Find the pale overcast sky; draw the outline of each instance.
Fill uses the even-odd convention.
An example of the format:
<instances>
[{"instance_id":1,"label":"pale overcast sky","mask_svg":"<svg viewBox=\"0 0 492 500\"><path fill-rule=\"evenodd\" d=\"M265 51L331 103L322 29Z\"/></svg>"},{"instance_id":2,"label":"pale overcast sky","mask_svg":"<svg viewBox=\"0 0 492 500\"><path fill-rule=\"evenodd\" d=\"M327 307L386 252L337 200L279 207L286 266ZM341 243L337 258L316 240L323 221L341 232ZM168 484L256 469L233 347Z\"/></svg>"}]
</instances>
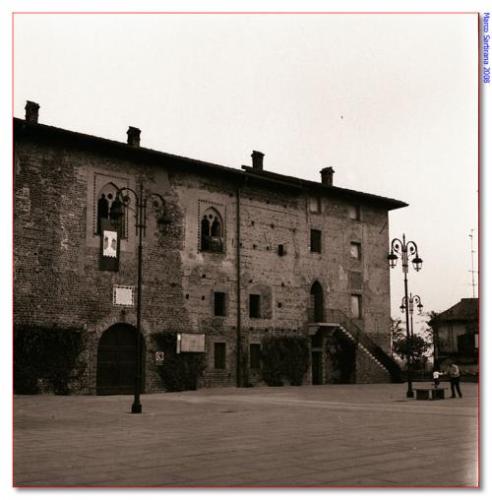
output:
<instances>
[{"instance_id":1,"label":"pale overcast sky","mask_svg":"<svg viewBox=\"0 0 492 500\"><path fill-rule=\"evenodd\" d=\"M445 310L462 298L472 296L471 278L470 229L477 229L477 15L150 15L15 15L15 116L23 117L26 99L40 103L40 122L125 142L128 124L142 128L142 146L234 167L249 163L252 148L265 152L265 169L318 181L320 168L333 165L335 185L403 200L411 206L390 213L390 236L415 239L424 262L423 271L409 274L410 290L420 295L427 310ZM393 316L400 317L398 308L403 294L403 277L400 266L391 272Z\"/></svg>"}]
</instances>

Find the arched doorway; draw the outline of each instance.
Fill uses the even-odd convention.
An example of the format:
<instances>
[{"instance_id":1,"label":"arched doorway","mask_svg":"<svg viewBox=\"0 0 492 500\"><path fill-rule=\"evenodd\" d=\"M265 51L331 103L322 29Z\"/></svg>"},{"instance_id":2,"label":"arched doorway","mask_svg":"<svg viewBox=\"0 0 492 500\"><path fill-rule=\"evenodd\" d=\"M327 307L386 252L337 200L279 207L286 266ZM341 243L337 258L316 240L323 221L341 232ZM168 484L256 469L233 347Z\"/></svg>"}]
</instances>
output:
<instances>
[{"instance_id":1,"label":"arched doorway","mask_svg":"<svg viewBox=\"0 0 492 500\"><path fill-rule=\"evenodd\" d=\"M97 368L97 385L96 392L98 395L121 394L133 394L135 385L137 337L136 329L131 325L123 323L117 323L105 331L102 335L98 345ZM141 335L142 357L142 393L144 388L145 360L145 342Z\"/></svg>"},{"instance_id":2,"label":"arched doorway","mask_svg":"<svg viewBox=\"0 0 492 500\"><path fill-rule=\"evenodd\" d=\"M320 323L324 321L324 307L323 290L319 282L315 281L312 286L310 292L310 299L309 310L310 322Z\"/></svg>"}]
</instances>

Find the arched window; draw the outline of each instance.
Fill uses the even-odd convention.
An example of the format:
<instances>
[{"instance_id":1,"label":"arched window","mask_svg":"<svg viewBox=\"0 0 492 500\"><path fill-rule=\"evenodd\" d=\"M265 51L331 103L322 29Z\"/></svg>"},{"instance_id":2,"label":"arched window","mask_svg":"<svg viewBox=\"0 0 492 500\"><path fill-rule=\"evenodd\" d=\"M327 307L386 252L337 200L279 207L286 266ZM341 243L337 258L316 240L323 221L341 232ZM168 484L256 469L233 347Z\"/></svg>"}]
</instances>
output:
<instances>
[{"instance_id":1,"label":"arched window","mask_svg":"<svg viewBox=\"0 0 492 500\"><path fill-rule=\"evenodd\" d=\"M209 248L210 225L209 221L206 215L204 215L201 222L201 250L208 250Z\"/></svg>"},{"instance_id":2,"label":"arched window","mask_svg":"<svg viewBox=\"0 0 492 500\"><path fill-rule=\"evenodd\" d=\"M210 207L203 214L200 227L201 232L200 237L200 248L202 251L217 252L223 252L224 247L223 236L223 224L221 216L214 208Z\"/></svg>"},{"instance_id":3,"label":"arched window","mask_svg":"<svg viewBox=\"0 0 492 500\"><path fill-rule=\"evenodd\" d=\"M96 234L101 234L101 222L104 220L111 222L119 231L121 239L126 237L126 211L122 205L121 201L117 197L118 187L112 183L107 183L99 192L97 200L97 219Z\"/></svg>"},{"instance_id":4,"label":"arched window","mask_svg":"<svg viewBox=\"0 0 492 500\"><path fill-rule=\"evenodd\" d=\"M312 286L310 292L309 318L311 322L324 322L324 309L323 290L319 282L315 281Z\"/></svg>"}]
</instances>

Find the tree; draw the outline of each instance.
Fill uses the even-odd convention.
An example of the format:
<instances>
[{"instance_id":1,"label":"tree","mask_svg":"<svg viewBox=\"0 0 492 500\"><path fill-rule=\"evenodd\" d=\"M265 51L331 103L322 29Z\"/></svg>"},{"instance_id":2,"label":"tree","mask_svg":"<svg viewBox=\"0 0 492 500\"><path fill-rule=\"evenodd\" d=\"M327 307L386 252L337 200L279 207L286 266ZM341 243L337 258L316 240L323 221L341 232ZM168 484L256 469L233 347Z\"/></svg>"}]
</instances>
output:
<instances>
[{"instance_id":1,"label":"tree","mask_svg":"<svg viewBox=\"0 0 492 500\"><path fill-rule=\"evenodd\" d=\"M402 327L401 320L394 320L392 329L393 337L393 352L403 360L407 360L409 354L411 367L414 369L419 368L424 366L427 359L426 353L427 353L432 344L429 340L427 334L425 337L415 334L411 335L407 338L406 333Z\"/></svg>"}]
</instances>

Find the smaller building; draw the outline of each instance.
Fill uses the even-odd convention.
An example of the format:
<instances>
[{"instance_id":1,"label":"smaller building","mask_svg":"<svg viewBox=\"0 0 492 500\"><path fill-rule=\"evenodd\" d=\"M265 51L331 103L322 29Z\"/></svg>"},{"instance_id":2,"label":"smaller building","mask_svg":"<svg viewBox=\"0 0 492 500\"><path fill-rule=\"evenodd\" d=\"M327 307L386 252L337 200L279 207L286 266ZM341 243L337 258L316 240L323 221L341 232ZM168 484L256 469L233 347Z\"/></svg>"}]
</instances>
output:
<instances>
[{"instance_id":1,"label":"smaller building","mask_svg":"<svg viewBox=\"0 0 492 500\"><path fill-rule=\"evenodd\" d=\"M440 366L446 365L451 359L460 366L461 372L464 376L478 376L479 344L479 306L477 298L464 298L450 308L436 316L430 323L434 331L435 339L435 347L437 342L437 359Z\"/></svg>"}]
</instances>

